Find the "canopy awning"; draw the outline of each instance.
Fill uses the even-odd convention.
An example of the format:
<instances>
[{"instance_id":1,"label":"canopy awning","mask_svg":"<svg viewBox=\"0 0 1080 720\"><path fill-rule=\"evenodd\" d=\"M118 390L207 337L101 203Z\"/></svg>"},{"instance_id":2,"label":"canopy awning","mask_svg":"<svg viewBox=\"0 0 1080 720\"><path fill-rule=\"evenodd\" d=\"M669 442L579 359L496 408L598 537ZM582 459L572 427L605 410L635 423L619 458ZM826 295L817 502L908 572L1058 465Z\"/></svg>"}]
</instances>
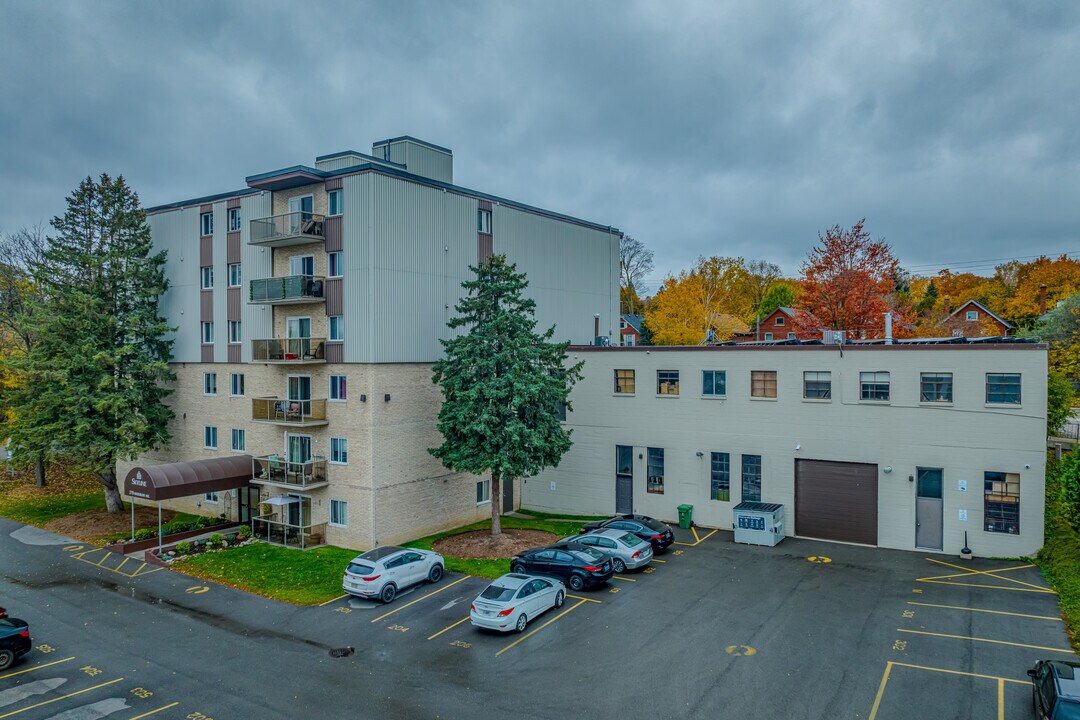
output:
<instances>
[{"instance_id":1,"label":"canopy awning","mask_svg":"<svg viewBox=\"0 0 1080 720\"><path fill-rule=\"evenodd\" d=\"M245 454L219 458L131 468L124 481L124 493L133 497L156 501L199 495L211 492L220 492L247 486L252 478L252 456Z\"/></svg>"},{"instance_id":2,"label":"canopy awning","mask_svg":"<svg viewBox=\"0 0 1080 720\"><path fill-rule=\"evenodd\" d=\"M282 506L301 502L301 498L283 495L261 500L259 504L275 506Z\"/></svg>"}]
</instances>

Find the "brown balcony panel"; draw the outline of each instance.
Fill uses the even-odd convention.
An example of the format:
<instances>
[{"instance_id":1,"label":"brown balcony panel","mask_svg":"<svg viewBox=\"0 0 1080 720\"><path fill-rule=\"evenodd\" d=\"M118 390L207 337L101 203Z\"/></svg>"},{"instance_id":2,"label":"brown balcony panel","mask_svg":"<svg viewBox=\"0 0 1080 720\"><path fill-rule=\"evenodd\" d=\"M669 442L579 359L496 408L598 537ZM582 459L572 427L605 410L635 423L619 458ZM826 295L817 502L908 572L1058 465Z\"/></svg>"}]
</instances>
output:
<instances>
[{"instance_id":1,"label":"brown balcony panel","mask_svg":"<svg viewBox=\"0 0 1080 720\"><path fill-rule=\"evenodd\" d=\"M252 340L252 362L260 363L274 363L290 365L315 364L321 364L326 362L325 356L326 338L275 338Z\"/></svg>"},{"instance_id":2,"label":"brown balcony panel","mask_svg":"<svg viewBox=\"0 0 1080 720\"><path fill-rule=\"evenodd\" d=\"M256 422L264 422L278 425L306 427L327 425L326 412L326 399L295 400L276 398L252 398L252 420Z\"/></svg>"},{"instance_id":3,"label":"brown balcony panel","mask_svg":"<svg viewBox=\"0 0 1080 720\"><path fill-rule=\"evenodd\" d=\"M252 458L252 482L257 484L310 489L328 484L326 459L322 457L315 457L306 462L291 462L284 460L277 454Z\"/></svg>"},{"instance_id":4,"label":"brown balcony panel","mask_svg":"<svg viewBox=\"0 0 1080 720\"><path fill-rule=\"evenodd\" d=\"M308 212L294 212L260 219L251 220L249 244L270 247L281 247L325 241L325 216Z\"/></svg>"},{"instance_id":5,"label":"brown balcony panel","mask_svg":"<svg viewBox=\"0 0 1080 720\"><path fill-rule=\"evenodd\" d=\"M322 276L304 275L293 275L289 276L258 279L249 281L249 302L255 304L293 304L323 301L325 296L325 280Z\"/></svg>"}]
</instances>

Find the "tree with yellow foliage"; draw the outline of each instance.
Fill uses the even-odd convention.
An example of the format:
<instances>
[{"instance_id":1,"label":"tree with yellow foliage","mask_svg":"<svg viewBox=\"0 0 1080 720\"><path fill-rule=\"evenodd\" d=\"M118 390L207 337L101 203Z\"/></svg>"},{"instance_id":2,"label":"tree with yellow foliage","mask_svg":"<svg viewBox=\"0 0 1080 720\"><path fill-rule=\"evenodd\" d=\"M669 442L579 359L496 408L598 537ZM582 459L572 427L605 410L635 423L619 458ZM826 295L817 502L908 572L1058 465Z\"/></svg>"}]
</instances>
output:
<instances>
[{"instance_id":1,"label":"tree with yellow foliage","mask_svg":"<svg viewBox=\"0 0 1080 720\"><path fill-rule=\"evenodd\" d=\"M715 341L723 341L731 338L733 334L746 331L754 316L756 287L755 279L742 258L701 257L693 269L668 277L651 301L645 317L645 324L652 332L652 345L694 345L706 340L711 329Z\"/></svg>"}]
</instances>

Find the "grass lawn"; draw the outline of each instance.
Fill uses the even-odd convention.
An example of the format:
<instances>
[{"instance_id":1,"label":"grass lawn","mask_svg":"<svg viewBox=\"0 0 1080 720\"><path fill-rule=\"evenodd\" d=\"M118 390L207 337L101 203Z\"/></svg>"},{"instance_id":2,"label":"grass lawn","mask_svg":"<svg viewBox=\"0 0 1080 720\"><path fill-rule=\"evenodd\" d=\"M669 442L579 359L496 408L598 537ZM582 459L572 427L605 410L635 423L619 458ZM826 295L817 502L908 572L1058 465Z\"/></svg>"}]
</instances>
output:
<instances>
[{"instance_id":1,"label":"grass lawn","mask_svg":"<svg viewBox=\"0 0 1080 720\"><path fill-rule=\"evenodd\" d=\"M31 525L42 526L52 520L75 513L105 507L104 489L82 489L59 493L50 492L48 486L40 492L28 491L24 484L18 481L0 483L0 516Z\"/></svg>"},{"instance_id":2,"label":"grass lawn","mask_svg":"<svg viewBox=\"0 0 1080 720\"><path fill-rule=\"evenodd\" d=\"M612 515L576 515L563 513L559 514L547 513L524 508L520 508L517 512L522 514L526 514L538 519L572 519L583 523L588 521L608 519Z\"/></svg>"}]
</instances>

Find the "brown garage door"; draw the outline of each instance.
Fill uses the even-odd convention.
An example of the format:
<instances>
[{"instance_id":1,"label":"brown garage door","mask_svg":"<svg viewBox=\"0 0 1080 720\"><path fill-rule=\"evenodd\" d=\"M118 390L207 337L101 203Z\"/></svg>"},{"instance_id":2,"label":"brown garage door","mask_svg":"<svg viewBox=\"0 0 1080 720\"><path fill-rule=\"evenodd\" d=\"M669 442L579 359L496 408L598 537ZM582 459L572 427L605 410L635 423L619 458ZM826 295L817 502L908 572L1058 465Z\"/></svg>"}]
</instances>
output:
<instances>
[{"instance_id":1,"label":"brown garage door","mask_svg":"<svg viewBox=\"0 0 1080 720\"><path fill-rule=\"evenodd\" d=\"M809 460L795 460L795 533L800 536L873 545L877 545L877 466L870 464Z\"/></svg>"}]
</instances>

